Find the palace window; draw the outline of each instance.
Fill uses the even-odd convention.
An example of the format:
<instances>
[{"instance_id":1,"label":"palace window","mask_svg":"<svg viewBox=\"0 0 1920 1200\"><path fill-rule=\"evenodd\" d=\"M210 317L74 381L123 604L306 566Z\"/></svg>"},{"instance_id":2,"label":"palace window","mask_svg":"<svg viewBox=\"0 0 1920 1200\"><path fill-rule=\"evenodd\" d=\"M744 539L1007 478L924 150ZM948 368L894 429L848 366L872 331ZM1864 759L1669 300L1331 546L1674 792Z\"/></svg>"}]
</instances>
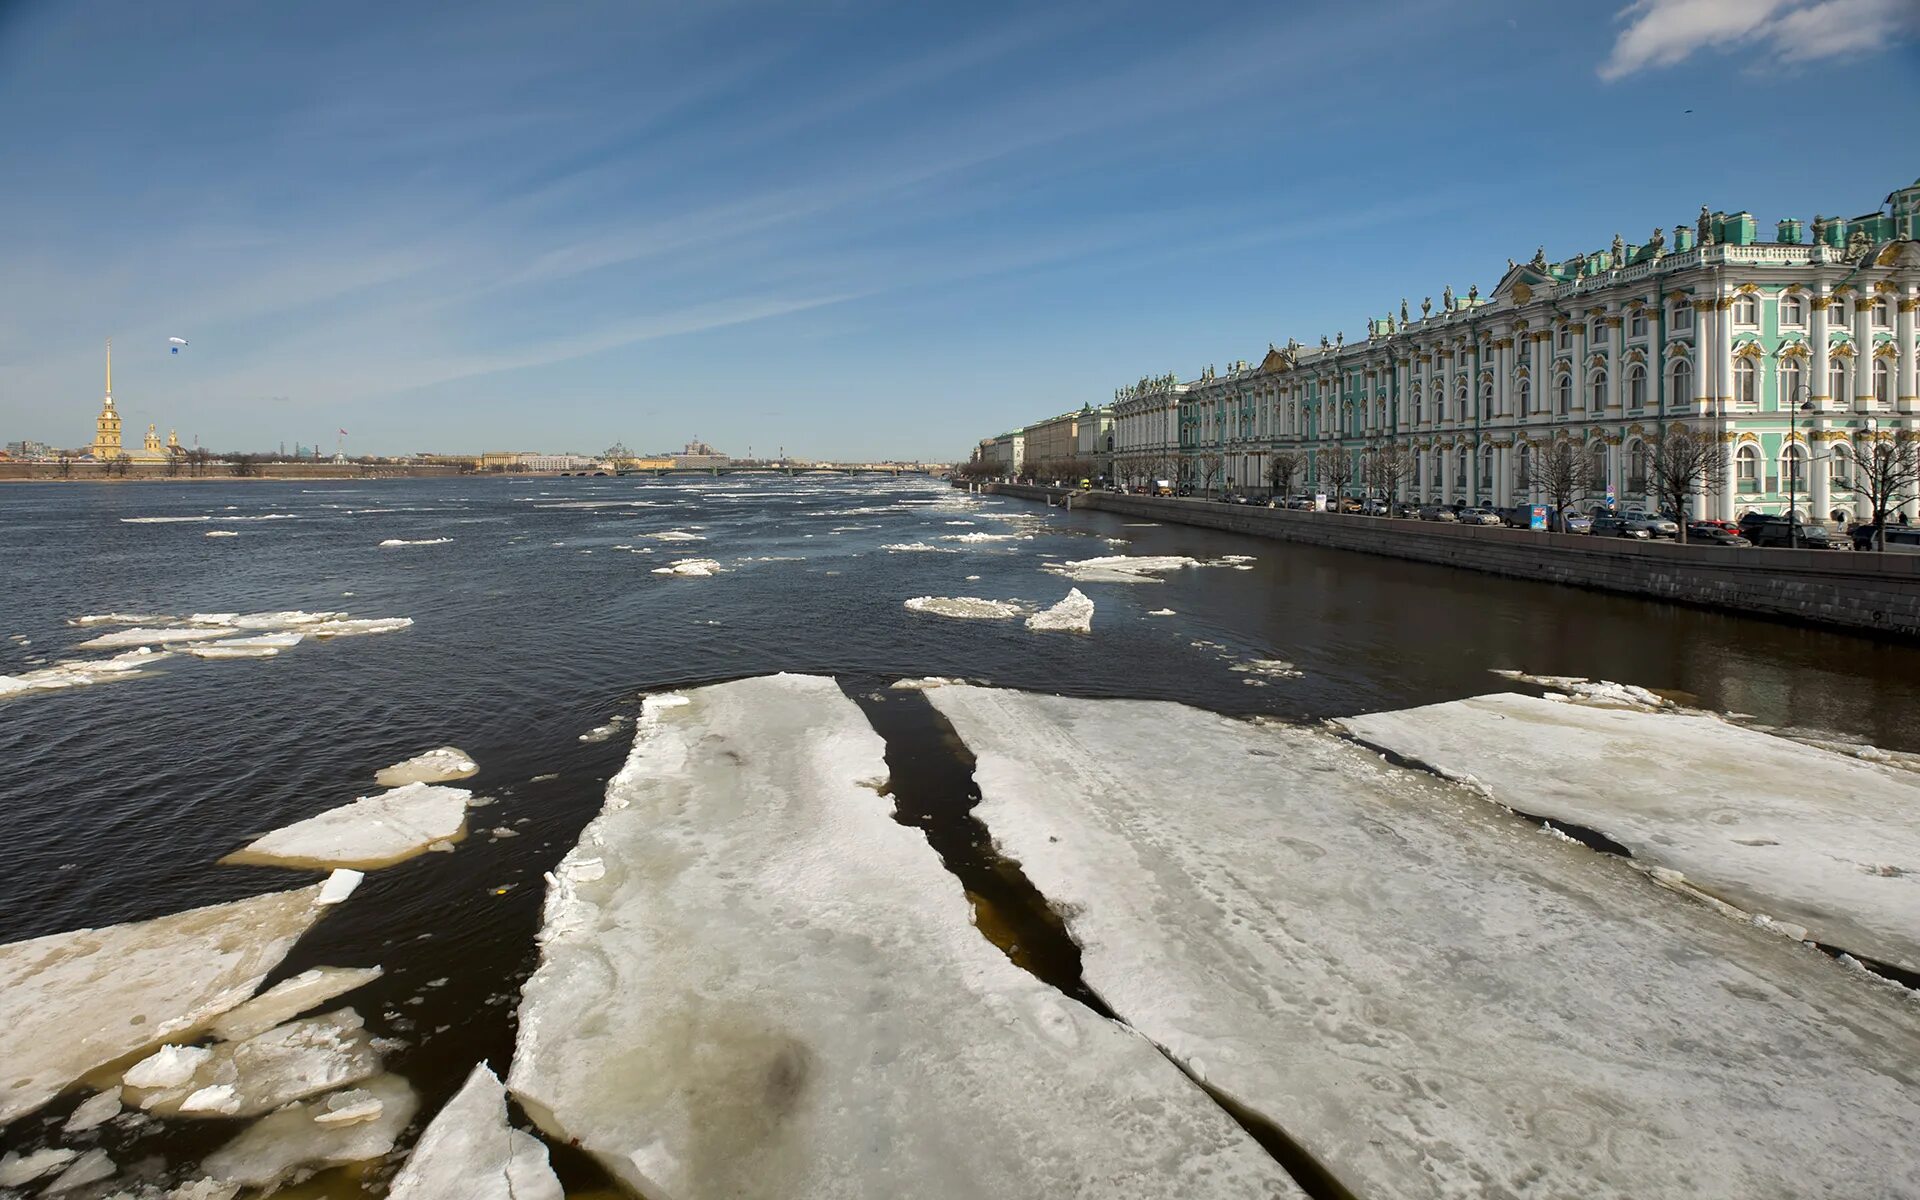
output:
<instances>
[{"instance_id":1,"label":"palace window","mask_svg":"<svg viewBox=\"0 0 1920 1200\"><path fill-rule=\"evenodd\" d=\"M1796 357L1781 359L1778 370L1778 405L1783 408L1796 405L1801 402L1800 392L1804 382L1802 365L1800 359Z\"/></svg>"},{"instance_id":2,"label":"palace window","mask_svg":"<svg viewBox=\"0 0 1920 1200\"><path fill-rule=\"evenodd\" d=\"M1643 338L1647 336L1648 330L1648 319L1644 309L1634 309L1629 319L1629 336L1633 338Z\"/></svg>"},{"instance_id":3,"label":"palace window","mask_svg":"<svg viewBox=\"0 0 1920 1200\"><path fill-rule=\"evenodd\" d=\"M1596 345L1603 344L1605 337L1605 328L1603 320L1599 318L1595 318L1588 327L1589 345Z\"/></svg>"},{"instance_id":4,"label":"palace window","mask_svg":"<svg viewBox=\"0 0 1920 1200\"><path fill-rule=\"evenodd\" d=\"M1494 415L1494 400L1495 392L1492 382L1486 382L1481 389L1481 412L1483 419L1488 418Z\"/></svg>"},{"instance_id":5,"label":"palace window","mask_svg":"<svg viewBox=\"0 0 1920 1200\"><path fill-rule=\"evenodd\" d=\"M1416 385L1411 394L1412 410L1412 419L1415 424L1420 423L1423 419L1423 412L1422 393Z\"/></svg>"},{"instance_id":6,"label":"palace window","mask_svg":"<svg viewBox=\"0 0 1920 1200\"><path fill-rule=\"evenodd\" d=\"M1647 490L1648 463L1648 455L1645 443L1636 440L1631 446L1629 452L1629 468L1627 486L1628 492L1643 493Z\"/></svg>"},{"instance_id":7,"label":"palace window","mask_svg":"<svg viewBox=\"0 0 1920 1200\"><path fill-rule=\"evenodd\" d=\"M1874 302L1871 319L1874 326L1880 328L1889 328L1892 324L1892 312L1891 307L1887 300L1883 299Z\"/></svg>"},{"instance_id":8,"label":"palace window","mask_svg":"<svg viewBox=\"0 0 1920 1200\"><path fill-rule=\"evenodd\" d=\"M1558 328L1556 346L1561 350L1570 350L1572 343L1572 330L1570 326L1563 324Z\"/></svg>"},{"instance_id":9,"label":"palace window","mask_svg":"<svg viewBox=\"0 0 1920 1200\"><path fill-rule=\"evenodd\" d=\"M1844 326L1848 323L1848 309L1845 297L1836 295L1832 299L1829 309L1829 320L1831 325Z\"/></svg>"},{"instance_id":10,"label":"palace window","mask_svg":"<svg viewBox=\"0 0 1920 1200\"><path fill-rule=\"evenodd\" d=\"M1850 384L1849 360L1845 357L1835 354L1830 361L1830 396L1837 400L1850 400L1849 382Z\"/></svg>"},{"instance_id":11,"label":"palace window","mask_svg":"<svg viewBox=\"0 0 1920 1200\"><path fill-rule=\"evenodd\" d=\"M1455 471L1454 486L1456 490L1464 490L1467 486L1468 462L1468 450L1463 446L1456 451L1455 458Z\"/></svg>"},{"instance_id":12,"label":"palace window","mask_svg":"<svg viewBox=\"0 0 1920 1200\"><path fill-rule=\"evenodd\" d=\"M1599 412L1604 409L1606 400L1607 374L1603 371L1595 374L1590 381L1590 387L1589 412Z\"/></svg>"},{"instance_id":13,"label":"palace window","mask_svg":"<svg viewBox=\"0 0 1920 1200\"><path fill-rule=\"evenodd\" d=\"M1782 296L1778 305L1779 323L1784 326L1802 326L1805 322L1805 307L1803 298L1799 294L1789 293Z\"/></svg>"},{"instance_id":14,"label":"palace window","mask_svg":"<svg viewBox=\"0 0 1920 1200\"><path fill-rule=\"evenodd\" d=\"M1781 460L1781 470L1784 486L1796 491L1806 491L1805 449L1797 444L1791 444L1784 449Z\"/></svg>"},{"instance_id":15,"label":"palace window","mask_svg":"<svg viewBox=\"0 0 1920 1200\"><path fill-rule=\"evenodd\" d=\"M1672 313L1671 328L1675 332L1692 330L1694 322L1694 315L1693 310L1687 301L1682 300L1674 304Z\"/></svg>"},{"instance_id":16,"label":"palace window","mask_svg":"<svg viewBox=\"0 0 1920 1200\"><path fill-rule=\"evenodd\" d=\"M1557 412L1563 416L1567 415L1571 409L1573 383L1570 375L1563 374L1556 380L1556 398Z\"/></svg>"},{"instance_id":17,"label":"palace window","mask_svg":"<svg viewBox=\"0 0 1920 1200\"><path fill-rule=\"evenodd\" d=\"M1757 326L1759 322L1759 308L1757 298L1750 294L1738 296L1732 308L1734 323L1743 326Z\"/></svg>"},{"instance_id":18,"label":"palace window","mask_svg":"<svg viewBox=\"0 0 1920 1200\"><path fill-rule=\"evenodd\" d=\"M1469 393L1466 381L1462 378L1456 392L1457 414L1457 420L1464 423L1468 420L1468 407Z\"/></svg>"},{"instance_id":19,"label":"palace window","mask_svg":"<svg viewBox=\"0 0 1920 1200\"><path fill-rule=\"evenodd\" d=\"M1607 479L1607 451L1604 443L1596 443L1590 448L1589 479L1586 485L1597 491L1604 491Z\"/></svg>"},{"instance_id":20,"label":"palace window","mask_svg":"<svg viewBox=\"0 0 1920 1200\"><path fill-rule=\"evenodd\" d=\"M1886 407L1892 404L1890 360L1884 357L1875 359L1872 368L1872 395L1879 406Z\"/></svg>"},{"instance_id":21,"label":"palace window","mask_svg":"<svg viewBox=\"0 0 1920 1200\"><path fill-rule=\"evenodd\" d=\"M1645 407L1647 400L1647 380L1645 367L1636 363L1627 369L1627 396L1629 408L1640 409Z\"/></svg>"},{"instance_id":22,"label":"palace window","mask_svg":"<svg viewBox=\"0 0 1920 1200\"><path fill-rule=\"evenodd\" d=\"M1744 357L1736 361L1734 368L1734 399L1736 403L1748 406L1758 406L1758 391L1757 368L1752 358Z\"/></svg>"},{"instance_id":23,"label":"palace window","mask_svg":"<svg viewBox=\"0 0 1920 1200\"><path fill-rule=\"evenodd\" d=\"M1684 407L1693 404L1693 387L1691 365L1684 360L1678 360L1673 366L1670 378L1670 404L1675 407Z\"/></svg>"},{"instance_id":24,"label":"palace window","mask_svg":"<svg viewBox=\"0 0 1920 1200\"><path fill-rule=\"evenodd\" d=\"M1516 382L1516 400L1518 411L1522 416L1532 415L1530 379L1523 377Z\"/></svg>"},{"instance_id":25,"label":"palace window","mask_svg":"<svg viewBox=\"0 0 1920 1200\"><path fill-rule=\"evenodd\" d=\"M1832 486L1841 490L1851 490L1851 459L1847 446L1843 443L1834 443L1832 448L1830 464Z\"/></svg>"},{"instance_id":26,"label":"palace window","mask_svg":"<svg viewBox=\"0 0 1920 1200\"><path fill-rule=\"evenodd\" d=\"M1743 492L1756 492L1760 491L1759 476L1759 454L1752 444L1740 446L1735 458L1737 489Z\"/></svg>"}]
</instances>

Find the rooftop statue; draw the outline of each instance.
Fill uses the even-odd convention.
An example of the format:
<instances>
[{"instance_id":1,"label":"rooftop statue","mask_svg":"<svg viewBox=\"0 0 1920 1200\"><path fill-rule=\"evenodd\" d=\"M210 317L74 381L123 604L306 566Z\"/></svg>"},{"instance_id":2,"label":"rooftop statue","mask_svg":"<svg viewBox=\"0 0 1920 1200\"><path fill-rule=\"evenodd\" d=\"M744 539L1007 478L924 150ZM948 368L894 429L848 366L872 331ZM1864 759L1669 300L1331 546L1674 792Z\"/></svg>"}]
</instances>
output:
<instances>
[{"instance_id":1,"label":"rooftop statue","mask_svg":"<svg viewBox=\"0 0 1920 1200\"><path fill-rule=\"evenodd\" d=\"M1613 239L1611 247L1611 264L1613 268L1618 269L1626 266L1626 250L1623 236L1617 232Z\"/></svg>"},{"instance_id":2,"label":"rooftop statue","mask_svg":"<svg viewBox=\"0 0 1920 1200\"><path fill-rule=\"evenodd\" d=\"M1320 339L1320 345L1322 349L1330 348L1331 344L1329 337L1323 334Z\"/></svg>"},{"instance_id":3,"label":"rooftop statue","mask_svg":"<svg viewBox=\"0 0 1920 1200\"><path fill-rule=\"evenodd\" d=\"M1404 326L1410 322L1408 303L1407 299L1403 297L1400 306L1400 323Z\"/></svg>"},{"instance_id":4,"label":"rooftop statue","mask_svg":"<svg viewBox=\"0 0 1920 1200\"><path fill-rule=\"evenodd\" d=\"M1664 252L1666 239L1663 230L1657 226L1652 232L1648 245L1653 257L1660 257Z\"/></svg>"},{"instance_id":5,"label":"rooftop statue","mask_svg":"<svg viewBox=\"0 0 1920 1200\"><path fill-rule=\"evenodd\" d=\"M1543 273L1548 271L1549 265L1544 252L1544 245L1536 248L1535 256L1530 261L1529 266L1536 271Z\"/></svg>"},{"instance_id":6,"label":"rooftop statue","mask_svg":"<svg viewBox=\"0 0 1920 1200\"><path fill-rule=\"evenodd\" d=\"M1470 286L1468 297L1469 304L1477 304L1479 301L1477 283Z\"/></svg>"},{"instance_id":7,"label":"rooftop statue","mask_svg":"<svg viewBox=\"0 0 1920 1200\"><path fill-rule=\"evenodd\" d=\"M1712 244L1712 219L1708 207L1703 204L1696 222L1697 244L1701 246L1706 246Z\"/></svg>"},{"instance_id":8,"label":"rooftop statue","mask_svg":"<svg viewBox=\"0 0 1920 1200\"><path fill-rule=\"evenodd\" d=\"M1423 299L1422 305L1423 319L1430 317L1432 306L1432 301L1430 296Z\"/></svg>"},{"instance_id":9,"label":"rooftop statue","mask_svg":"<svg viewBox=\"0 0 1920 1200\"><path fill-rule=\"evenodd\" d=\"M1448 284L1443 290L1442 302L1444 311L1449 312L1454 311L1456 303L1455 295Z\"/></svg>"},{"instance_id":10,"label":"rooftop statue","mask_svg":"<svg viewBox=\"0 0 1920 1200\"><path fill-rule=\"evenodd\" d=\"M1873 239L1863 228L1856 228L1849 236L1845 252L1846 259L1851 262L1861 261L1872 251Z\"/></svg>"}]
</instances>

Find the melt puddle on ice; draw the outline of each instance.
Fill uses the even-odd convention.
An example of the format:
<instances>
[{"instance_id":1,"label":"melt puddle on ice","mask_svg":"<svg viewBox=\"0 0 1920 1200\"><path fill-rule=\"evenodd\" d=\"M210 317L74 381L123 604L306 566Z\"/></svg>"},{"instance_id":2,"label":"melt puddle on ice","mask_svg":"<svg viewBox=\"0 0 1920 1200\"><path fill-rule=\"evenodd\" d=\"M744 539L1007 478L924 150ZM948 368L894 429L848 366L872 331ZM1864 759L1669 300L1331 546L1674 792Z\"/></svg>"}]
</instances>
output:
<instances>
[{"instance_id":1,"label":"melt puddle on ice","mask_svg":"<svg viewBox=\"0 0 1920 1200\"><path fill-rule=\"evenodd\" d=\"M316 868L347 867L363 870L386 866L417 856L435 845L459 838L465 832L465 813L473 797L466 789L412 783L329 810L274 831L220 860L224 863Z\"/></svg>"},{"instance_id":2,"label":"melt puddle on ice","mask_svg":"<svg viewBox=\"0 0 1920 1200\"><path fill-rule=\"evenodd\" d=\"M1088 983L1120 1016L1213 1086L1282 1127L1355 1195L1471 1200L1502 1194L1749 1200L1759 1196L1920 1195L1920 1160L1911 1149L1920 1096L1889 1064L1920 1061L1920 1033L1908 995L1646 880L1623 860L1552 838L1461 788L1317 729L1242 722L1172 703L1036 696L968 686L926 692L975 757L980 821L1068 922ZM1677 719L1533 702L1561 713L1645 721ZM1625 787L1641 766L1596 749ZM1516 751L1536 783L1553 752ZM1688 794L1639 778L1649 798ZM1641 731L1639 746L1662 746L1663 735Z\"/></svg>"},{"instance_id":3,"label":"melt puddle on ice","mask_svg":"<svg viewBox=\"0 0 1920 1200\"><path fill-rule=\"evenodd\" d=\"M374 778L376 783L389 788L415 783L438 783L469 777L478 772L478 764L462 750L451 746L441 746L376 771Z\"/></svg>"},{"instance_id":4,"label":"melt puddle on ice","mask_svg":"<svg viewBox=\"0 0 1920 1200\"><path fill-rule=\"evenodd\" d=\"M579 1146L637 1194L703 1200L756 1196L912 1196L923 1200L991 1196L1281 1198L1301 1195L1272 1159L1143 1040L1021 971L974 927L969 903L922 835L895 822L879 784L888 774L884 744L832 679L775 675L649 698L631 756L607 789L607 804L549 878L538 968L525 986L509 1087L552 1138Z\"/></svg>"},{"instance_id":5,"label":"melt puddle on ice","mask_svg":"<svg viewBox=\"0 0 1920 1200\"><path fill-rule=\"evenodd\" d=\"M315 905L317 886L196 909L148 921L62 933L0 946L0 1103L0 1126L35 1110L81 1076L211 1021L246 1000L295 942L325 911Z\"/></svg>"},{"instance_id":6,"label":"melt puddle on ice","mask_svg":"<svg viewBox=\"0 0 1920 1200\"><path fill-rule=\"evenodd\" d=\"M907 599L903 605L910 611L958 619L1007 619L1021 614L1021 606L1009 602L971 597L937 597L926 596Z\"/></svg>"},{"instance_id":7,"label":"melt puddle on ice","mask_svg":"<svg viewBox=\"0 0 1920 1200\"><path fill-rule=\"evenodd\" d=\"M425 546L447 544L453 541L449 536L436 538L411 540L394 538L381 541L378 545L383 548L394 547Z\"/></svg>"}]
</instances>

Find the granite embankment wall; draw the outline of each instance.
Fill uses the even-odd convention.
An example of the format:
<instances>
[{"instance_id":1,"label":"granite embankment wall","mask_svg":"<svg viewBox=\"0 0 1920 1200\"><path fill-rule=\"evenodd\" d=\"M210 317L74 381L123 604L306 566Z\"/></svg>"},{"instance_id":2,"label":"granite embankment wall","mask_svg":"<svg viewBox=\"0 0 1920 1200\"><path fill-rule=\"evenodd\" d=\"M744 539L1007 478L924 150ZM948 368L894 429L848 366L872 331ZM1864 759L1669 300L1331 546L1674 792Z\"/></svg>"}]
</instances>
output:
<instances>
[{"instance_id":1,"label":"granite embankment wall","mask_svg":"<svg viewBox=\"0 0 1920 1200\"><path fill-rule=\"evenodd\" d=\"M1727 610L1920 638L1920 554L1711 547L1321 513L1226 505L1207 501L1098 494L1074 494L1073 507L1465 568L1502 575L1649 597ZM1050 488L998 484L985 486L991 493L1057 503L1064 493Z\"/></svg>"}]
</instances>

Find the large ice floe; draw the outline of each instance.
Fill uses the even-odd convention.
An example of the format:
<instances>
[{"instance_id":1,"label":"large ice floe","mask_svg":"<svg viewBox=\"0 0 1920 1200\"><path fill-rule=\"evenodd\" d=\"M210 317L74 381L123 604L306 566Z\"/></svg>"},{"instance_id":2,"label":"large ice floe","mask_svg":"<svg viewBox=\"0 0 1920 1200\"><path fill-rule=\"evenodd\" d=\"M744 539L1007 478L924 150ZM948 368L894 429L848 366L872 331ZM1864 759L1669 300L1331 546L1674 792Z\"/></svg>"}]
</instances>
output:
<instances>
[{"instance_id":1,"label":"large ice floe","mask_svg":"<svg viewBox=\"0 0 1920 1200\"><path fill-rule=\"evenodd\" d=\"M337 807L264 835L221 861L230 863L318 868L349 867L363 870L395 864L424 852L433 844L457 838L464 833L466 809L474 797L466 789L411 783Z\"/></svg>"},{"instance_id":2,"label":"large ice floe","mask_svg":"<svg viewBox=\"0 0 1920 1200\"><path fill-rule=\"evenodd\" d=\"M1657 885L1621 860L1543 832L1456 785L1398 765L1323 730L1239 722L1171 703L1085 700L951 686L926 692L975 756L981 820L1061 913L1083 951L1084 980L1121 1016L1215 1088L1275 1122L1357 1195L1481 1199L1488 1196L1745 1200L1762 1196L1920 1195L1920 1095L1905 1064L1920 1061L1920 1015L1904 992Z\"/></svg>"},{"instance_id":3,"label":"large ice floe","mask_svg":"<svg viewBox=\"0 0 1920 1200\"><path fill-rule=\"evenodd\" d=\"M1046 564L1043 569L1079 582L1112 583L1159 583L1163 574L1204 565L1199 560L1182 556L1134 556L1116 555Z\"/></svg>"},{"instance_id":4,"label":"large ice floe","mask_svg":"<svg viewBox=\"0 0 1920 1200\"><path fill-rule=\"evenodd\" d=\"M1062 600L1049 608L1033 614L1026 621L1027 628L1038 631L1090 632L1092 619L1095 609L1094 602L1074 587Z\"/></svg>"},{"instance_id":5,"label":"large ice floe","mask_svg":"<svg viewBox=\"0 0 1920 1200\"><path fill-rule=\"evenodd\" d=\"M431 1121L387 1193L389 1200L562 1200L563 1189L550 1167L545 1146L538 1138L508 1125L505 1088L484 1063L475 1067L461 1089Z\"/></svg>"},{"instance_id":6,"label":"large ice floe","mask_svg":"<svg viewBox=\"0 0 1920 1200\"><path fill-rule=\"evenodd\" d=\"M1020 970L973 927L967 898L921 835L891 819L882 742L831 679L785 675L748 679L646 701L631 757L609 786L605 807L550 877L538 969L525 986L509 1087L548 1134L582 1147L629 1187L656 1200L710 1200L736 1196L939 1197L1299 1196L1290 1181L1257 1144L1147 1043Z\"/></svg>"},{"instance_id":7,"label":"large ice floe","mask_svg":"<svg viewBox=\"0 0 1920 1200\"><path fill-rule=\"evenodd\" d=\"M1494 800L1533 816L1588 827L1626 847L1638 862L1682 874L1687 883L1752 914L1799 927L1814 940L1902 967L1920 971L1920 781L1912 773L1850 758L1701 715L1640 711L1503 694L1344 719L1340 724L1363 741L1484 787Z\"/></svg>"},{"instance_id":8,"label":"large ice floe","mask_svg":"<svg viewBox=\"0 0 1920 1200\"><path fill-rule=\"evenodd\" d=\"M55 691L110 681L137 678L146 673L146 669L172 656L169 652L142 647L104 659L88 660L64 660L20 675L0 676L0 699L28 693Z\"/></svg>"},{"instance_id":9,"label":"large ice floe","mask_svg":"<svg viewBox=\"0 0 1920 1200\"><path fill-rule=\"evenodd\" d=\"M957 619L1006 619L1019 615L1021 607L1011 602L971 597L939 597L925 596L912 598L902 602L909 611Z\"/></svg>"},{"instance_id":10,"label":"large ice floe","mask_svg":"<svg viewBox=\"0 0 1920 1200\"><path fill-rule=\"evenodd\" d=\"M382 769L375 773L375 781L383 787L397 787L412 783L440 783L469 777L478 772L478 764L462 750L451 746L443 746L422 753Z\"/></svg>"},{"instance_id":11,"label":"large ice floe","mask_svg":"<svg viewBox=\"0 0 1920 1200\"><path fill-rule=\"evenodd\" d=\"M315 906L316 886L191 910L147 921L56 934L0 946L0 1126L39 1107L83 1075L202 1026L244 1002L302 934L325 910Z\"/></svg>"}]
</instances>

